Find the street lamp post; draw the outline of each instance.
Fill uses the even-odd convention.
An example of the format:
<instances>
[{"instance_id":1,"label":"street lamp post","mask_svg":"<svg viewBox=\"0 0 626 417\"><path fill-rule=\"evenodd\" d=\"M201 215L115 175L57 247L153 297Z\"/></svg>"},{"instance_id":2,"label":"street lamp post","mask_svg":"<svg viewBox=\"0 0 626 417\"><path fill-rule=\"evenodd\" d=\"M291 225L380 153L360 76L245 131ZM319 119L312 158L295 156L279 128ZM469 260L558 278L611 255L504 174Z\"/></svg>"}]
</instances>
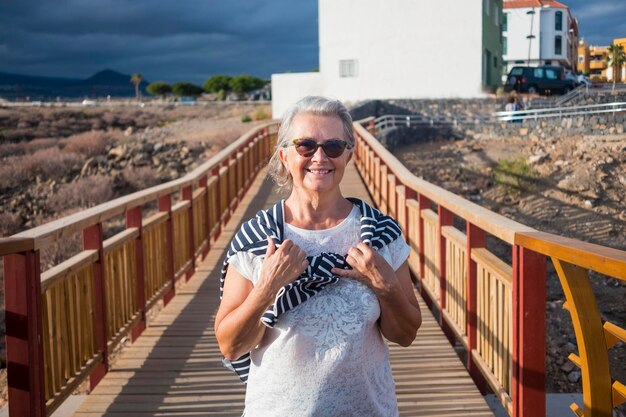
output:
<instances>
[{"instance_id":1,"label":"street lamp post","mask_svg":"<svg viewBox=\"0 0 626 417\"><path fill-rule=\"evenodd\" d=\"M533 6L533 8L529 11L528 10L527 15L530 15L531 22L530 29L530 34L525 38L529 39L528 56L528 58L527 65L530 66L531 49L532 41L535 37L533 34L533 27L535 11Z\"/></svg>"},{"instance_id":2,"label":"street lamp post","mask_svg":"<svg viewBox=\"0 0 626 417\"><path fill-rule=\"evenodd\" d=\"M537 38L533 35L533 31L534 15L536 14L535 10L536 6L532 6L530 11L527 11L526 14L530 16L531 21L530 30L530 34L525 38L529 39L528 56L528 66L530 66L531 51L532 39ZM543 4L542 3L541 8L548 8L551 6ZM541 55L541 44L539 44L539 55ZM541 62L538 63L541 64Z\"/></svg>"}]
</instances>

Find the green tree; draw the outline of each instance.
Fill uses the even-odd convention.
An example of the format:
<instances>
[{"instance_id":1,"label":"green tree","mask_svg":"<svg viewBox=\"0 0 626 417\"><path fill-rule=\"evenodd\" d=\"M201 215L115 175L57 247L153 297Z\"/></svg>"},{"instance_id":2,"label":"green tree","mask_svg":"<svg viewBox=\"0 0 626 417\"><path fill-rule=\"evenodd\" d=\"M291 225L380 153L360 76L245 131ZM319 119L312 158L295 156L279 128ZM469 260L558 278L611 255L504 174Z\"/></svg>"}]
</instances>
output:
<instances>
[{"instance_id":1,"label":"green tree","mask_svg":"<svg viewBox=\"0 0 626 417\"><path fill-rule=\"evenodd\" d=\"M621 71L621 69L626 63L626 54L622 45L611 44L607 49L607 54L605 58L605 61L610 68L612 68L613 78L613 91L615 90L616 82L618 75Z\"/></svg>"},{"instance_id":2,"label":"green tree","mask_svg":"<svg viewBox=\"0 0 626 417\"><path fill-rule=\"evenodd\" d=\"M217 93L221 91L227 92L230 91L230 82L232 79L232 77L228 75L214 75L209 78L203 85L204 90L209 93Z\"/></svg>"},{"instance_id":3,"label":"green tree","mask_svg":"<svg viewBox=\"0 0 626 417\"><path fill-rule=\"evenodd\" d=\"M185 96L196 97L201 95L205 91L201 87L191 83L187 82L181 82L175 83L172 87L172 91L179 97Z\"/></svg>"},{"instance_id":4,"label":"green tree","mask_svg":"<svg viewBox=\"0 0 626 417\"><path fill-rule=\"evenodd\" d=\"M235 92L239 94L261 88L265 85L265 81L259 78L258 78L243 74L232 78L229 84L231 89Z\"/></svg>"},{"instance_id":5,"label":"green tree","mask_svg":"<svg viewBox=\"0 0 626 417\"><path fill-rule=\"evenodd\" d=\"M167 83L161 81L157 81L150 84L146 87L147 92L151 94L151 95L160 96L164 96L172 92L172 87Z\"/></svg>"},{"instance_id":6,"label":"green tree","mask_svg":"<svg viewBox=\"0 0 626 417\"><path fill-rule=\"evenodd\" d=\"M139 101L141 97L140 85L143 80L143 78L142 74L138 73L134 73L131 77L130 81L133 85L134 83L135 89L136 99Z\"/></svg>"}]
</instances>

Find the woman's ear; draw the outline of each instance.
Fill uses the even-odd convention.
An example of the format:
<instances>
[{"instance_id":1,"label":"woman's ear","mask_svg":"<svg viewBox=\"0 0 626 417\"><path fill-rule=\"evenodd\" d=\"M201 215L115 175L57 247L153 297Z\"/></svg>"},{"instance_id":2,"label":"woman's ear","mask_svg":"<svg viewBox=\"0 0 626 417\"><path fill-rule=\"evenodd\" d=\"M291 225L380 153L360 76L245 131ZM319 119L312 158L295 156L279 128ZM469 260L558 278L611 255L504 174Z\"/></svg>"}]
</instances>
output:
<instances>
[{"instance_id":1,"label":"woman's ear","mask_svg":"<svg viewBox=\"0 0 626 417\"><path fill-rule=\"evenodd\" d=\"M285 148L282 148L278 150L278 155L281 161L286 168L287 164L287 152Z\"/></svg>"}]
</instances>

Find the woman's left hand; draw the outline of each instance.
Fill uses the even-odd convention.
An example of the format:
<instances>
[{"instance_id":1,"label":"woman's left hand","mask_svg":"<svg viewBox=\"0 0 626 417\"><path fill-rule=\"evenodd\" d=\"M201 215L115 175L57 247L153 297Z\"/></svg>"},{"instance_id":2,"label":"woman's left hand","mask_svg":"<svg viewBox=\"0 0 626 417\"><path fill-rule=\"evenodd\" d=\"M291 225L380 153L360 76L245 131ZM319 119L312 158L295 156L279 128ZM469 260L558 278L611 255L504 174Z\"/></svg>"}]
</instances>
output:
<instances>
[{"instance_id":1,"label":"woman's left hand","mask_svg":"<svg viewBox=\"0 0 626 417\"><path fill-rule=\"evenodd\" d=\"M348 270L333 268L331 272L339 276L356 280L371 288L378 298L381 310L381 315L379 321L380 330L387 339L406 347L412 343L421 324L421 313L411 280L406 260L396 272L380 254L364 243L360 243L355 247L350 248L345 261L354 269Z\"/></svg>"},{"instance_id":2,"label":"woman's left hand","mask_svg":"<svg viewBox=\"0 0 626 417\"><path fill-rule=\"evenodd\" d=\"M376 292L383 291L387 291L396 284L396 276L393 269L381 255L365 243L359 243L358 245L349 249L347 254L346 261L353 269L349 270L334 268L330 271L334 274L344 277L353 279L360 282L369 287Z\"/></svg>"}]
</instances>

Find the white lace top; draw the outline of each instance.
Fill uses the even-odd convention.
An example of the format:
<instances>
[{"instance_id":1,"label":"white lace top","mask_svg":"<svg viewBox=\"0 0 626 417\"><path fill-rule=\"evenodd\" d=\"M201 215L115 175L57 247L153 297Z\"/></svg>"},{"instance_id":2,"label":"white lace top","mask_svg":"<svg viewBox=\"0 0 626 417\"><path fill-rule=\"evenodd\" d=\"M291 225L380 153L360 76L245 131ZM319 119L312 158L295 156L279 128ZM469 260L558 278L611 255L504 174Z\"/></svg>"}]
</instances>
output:
<instances>
[{"instance_id":1,"label":"white lace top","mask_svg":"<svg viewBox=\"0 0 626 417\"><path fill-rule=\"evenodd\" d=\"M251 363L245 402L245 417L319 416L324 417L371 416L390 417L399 415L389 360L388 348L380 332L377 322L380 315L380 308L375 294L364 285L343 277L338 283L329 285L317 295L281 316L274 328L267 328L260 346L251 351ZM356 205L347 218L335 227L323 230L306 230L285 224L285 239L291 239L310 256L325 252L345 254L349 248L359 243L360 230L359 211ZM239 252L229 262L245 277L254 283L258 280L262 264L261 258L246 252ZM396 271L408 257L411 248L400 237L379 252Z\"/></svg>"}]
</instances>

